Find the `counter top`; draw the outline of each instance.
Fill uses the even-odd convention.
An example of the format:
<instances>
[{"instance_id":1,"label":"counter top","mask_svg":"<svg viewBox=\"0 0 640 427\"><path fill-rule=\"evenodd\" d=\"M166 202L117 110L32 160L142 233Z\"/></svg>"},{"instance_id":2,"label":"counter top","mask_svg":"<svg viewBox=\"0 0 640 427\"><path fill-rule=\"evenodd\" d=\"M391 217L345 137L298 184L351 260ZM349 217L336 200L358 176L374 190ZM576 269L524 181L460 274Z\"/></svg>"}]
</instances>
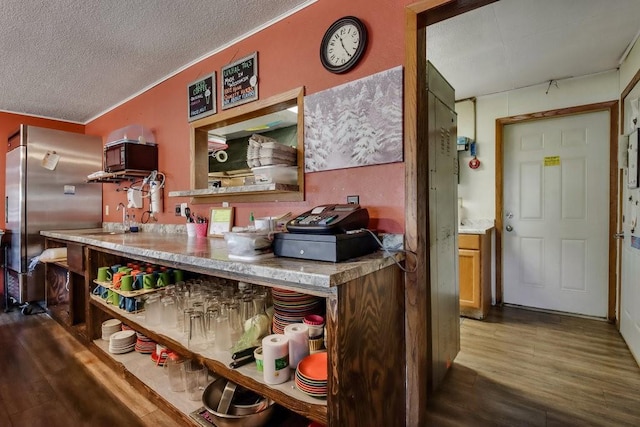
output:
<instances>
[{"instance_id":1,"label":"counter top","mask_svg":"<svg viewBox=\"0 0 640 427\"><path fill-rule=\"evenodd\" d=\"M338 263L302 260L280 257L267 258L262 260L247 262L229 260L225 239L208 237L202 238L190 237L182 233L154 233L148 232L111 234L101 229L83 229L81 230L64 230L40 231L43 236L118 252L134 258L139 257L151 259L186 268L191 267L216 273L240 277L247 281L267 282L275 285L293 286L324 295L336 292L336 286L382 269L405 257L397 252L392 258L380 250L369 255Z\"/></svg>"},{"instance_id":2,"label":"counter top","mask_svg":"<svg viewBox=\"0 0 640 427\"><path fill-rule=\"evenodd\" d=\"M487 219L474 219L476 220L468 219L463 220L463 224L459 226L458 231L459 234L485 234L493 228L495 227L495 221Z\"/></svg>"}]
</instances>

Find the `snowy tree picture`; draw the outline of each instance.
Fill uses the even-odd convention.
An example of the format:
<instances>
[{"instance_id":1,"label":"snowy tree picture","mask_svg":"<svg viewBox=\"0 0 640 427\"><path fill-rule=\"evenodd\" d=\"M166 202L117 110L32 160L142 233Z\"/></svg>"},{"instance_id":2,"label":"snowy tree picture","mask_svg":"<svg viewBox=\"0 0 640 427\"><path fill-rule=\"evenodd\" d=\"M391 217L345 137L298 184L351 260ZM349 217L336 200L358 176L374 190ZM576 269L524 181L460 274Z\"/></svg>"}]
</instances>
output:
<instances>
[{"instance_id":1,"label":"snowy tree picture","mask_svg":"<svg viewBox=\"0 0 640 427\"><path fill-rule=\"evenodd\" d=\"M311 172L403 161L402 129L402 67L400 66L356 81L305 97L304 104L304 126L305 172Z\"/></svg>"}]
</instances>

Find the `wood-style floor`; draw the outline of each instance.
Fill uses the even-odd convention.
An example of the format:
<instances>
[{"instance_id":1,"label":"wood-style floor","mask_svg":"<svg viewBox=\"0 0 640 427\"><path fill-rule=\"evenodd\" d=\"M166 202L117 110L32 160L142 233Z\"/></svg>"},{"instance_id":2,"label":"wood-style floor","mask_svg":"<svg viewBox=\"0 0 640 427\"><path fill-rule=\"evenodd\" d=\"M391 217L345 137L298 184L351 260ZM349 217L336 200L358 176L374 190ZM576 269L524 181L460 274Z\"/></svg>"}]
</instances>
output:
<instances>
[{"instance_id":1,"label":"wood-style floor","mask_svg":"<svg viewBox=\"0 0 640 427\"><path fill-rule=\"evenodd\" d=\"M153 404L145 399L64 329L60 325L45 314L23 315L17 309L7 313L0 311L0 427L64 427L87 426L97 427L176 426L175 422Z\"/></svg>"},{"instance_id":2,"label":"wood-style floor","mask_svg":"<svg viewBox=\"0 0 640 427\"><path fill-rule=\"evenodd\" d=\"M429 402L429 426L543 426L547 427L574 426L640 426L640 369L614 325L601 321L506 307L492 310L488 318L482 321L464 319L461 325L461 350L443 384Z\"/></svg>"},{"instance_id":3,"label":"wood-style floor","mask_svg":"<svg viewBox=\"0 0 640 427\"><path fill-rule=\"evenodd\" d=\"M443 384L429 401L429 426L485 426L640 426L640 369L614 326L606 322L510 308L493 309L485 321L466 319L461 323L461 350ZM14 427L101 426L176 426L175 422L153 404L145 399L47 315L24 316L17 310L10 313L0 312L0 426Z\"/></svg>"}]
</instances>

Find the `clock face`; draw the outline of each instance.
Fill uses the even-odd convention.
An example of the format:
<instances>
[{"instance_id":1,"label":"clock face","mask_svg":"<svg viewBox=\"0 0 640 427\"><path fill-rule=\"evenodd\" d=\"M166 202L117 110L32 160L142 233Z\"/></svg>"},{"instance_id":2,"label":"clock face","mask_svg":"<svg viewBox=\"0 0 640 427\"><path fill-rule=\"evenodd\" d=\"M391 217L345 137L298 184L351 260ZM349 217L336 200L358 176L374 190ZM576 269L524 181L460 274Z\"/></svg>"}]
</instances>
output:
<instances>
[{"instance_id":1,"label":"clock face","mask_svg":"<svg viewBox=\"0 0 640 427\"><path fill-rule=\"evenodd\" d=\"M346 17L337 21L327 30L322 41L320 52L321 61L325 68L330 71L336 73L342 73L347 71L357 64L365 50L366 44L366 29L363 23L354 17Z\"/></svg>"},{"instance_id":2,"label":"clock face","mask_svg":"<svg viewBox=\"0 0 640 427\"><path fill-rule=\"evenodd\" d=\"M329 63L334 66L339 66L343 65L353 58L360 44L360 33L354 24L346 24L333 33L328 43L327 47L326 56Z\"/></svg>"}]
</instances>

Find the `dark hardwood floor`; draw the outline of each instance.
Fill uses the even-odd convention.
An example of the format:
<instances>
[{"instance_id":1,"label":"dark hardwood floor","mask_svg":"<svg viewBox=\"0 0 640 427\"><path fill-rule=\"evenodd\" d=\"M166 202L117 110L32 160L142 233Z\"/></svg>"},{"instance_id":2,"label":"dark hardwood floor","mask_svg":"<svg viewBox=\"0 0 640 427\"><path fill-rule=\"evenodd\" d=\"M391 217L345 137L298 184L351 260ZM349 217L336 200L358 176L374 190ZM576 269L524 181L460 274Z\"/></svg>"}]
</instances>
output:
<instances>
[{"instance_id":1,"label":"dark hardwood floor","mask_svg":"<svg viewBox=\"0 0 640 427\"><path fill-rule=\"evenodd\" d=\"M640 426L640 370L614 325L600 321L510 308L494 309L484 321L464 319L461 324L461 351L442 385L429 402L429 426L486 426ZM58 324L44 314L25 316L16 311L9 313L0 312L0 426L15 427L100 426L176 426L175 422L151 402L145 399Z\"/></svg>"},{"instance_id":2,"label":"dark hardwood floor","mask_svg":"<svg viewBox=\"0 0 640 427\"><path fill-rule=\"evenodd\" d=\"M0 312L0 427L53 427L90 426L97 427L176 426L175 422L153 404L145 399L58 324L45 314L22 315L18 309L8 313Z\"/></svg>"},{"instance_id":3,"label":"dark hardwood floor","mask_svg":"<svg viewBox=\"0 0 640 427\"><path fill-rule=\"evenodd\" d=\"M500 309L493 308L488 318L482 321L464 319L461 324L461 350L443 384L432 397L429 404L429 426L544 426L548 427L573 426L640 426L640 369L614 325L596 320L505 307Z\"/></svg>"}]
</instances>

